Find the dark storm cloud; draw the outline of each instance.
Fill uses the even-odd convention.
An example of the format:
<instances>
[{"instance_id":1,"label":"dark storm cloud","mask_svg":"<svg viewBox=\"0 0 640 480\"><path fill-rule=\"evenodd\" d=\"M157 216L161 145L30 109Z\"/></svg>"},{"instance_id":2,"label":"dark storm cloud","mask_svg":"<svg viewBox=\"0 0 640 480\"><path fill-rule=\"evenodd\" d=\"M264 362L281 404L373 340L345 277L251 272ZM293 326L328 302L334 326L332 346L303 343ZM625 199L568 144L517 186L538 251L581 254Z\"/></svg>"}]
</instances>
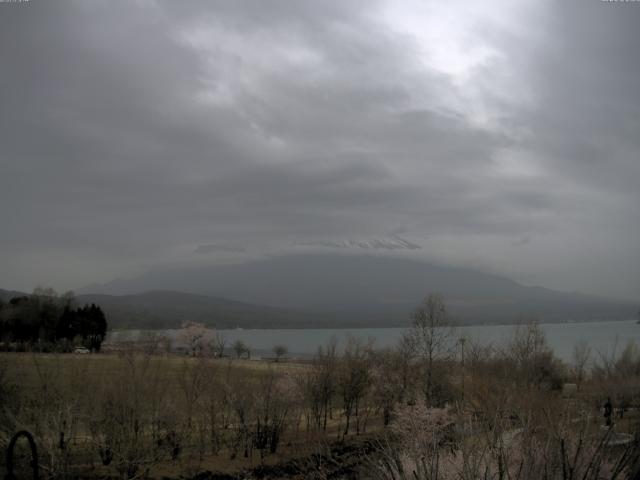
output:
<instances>
[{"instance_id":1,"label":"dark storm cloud","mask_svg":"<svg viewBox=\"0 0 640 480\"><path fill-rule=\"evenodd\" d=\"M365 245L394 231L405 232L421 246L420 255L458 262L469 262L553 286L625 295L640 294L638 235L638 135L640 120L637 92L640 7L602 2L488 2L482 11L465 8L464 2L440 3L353 2L220 1L32 2L0 5L0 122L0 199L4 226L0 241L4 286L26 288L40 281L66 287L109 278L165 262L192 261L194 253L223 254L286 251L291 244L342 245L351 240ZM613 283L584 274L604 266Z\"/></svg>"}]
</instances>

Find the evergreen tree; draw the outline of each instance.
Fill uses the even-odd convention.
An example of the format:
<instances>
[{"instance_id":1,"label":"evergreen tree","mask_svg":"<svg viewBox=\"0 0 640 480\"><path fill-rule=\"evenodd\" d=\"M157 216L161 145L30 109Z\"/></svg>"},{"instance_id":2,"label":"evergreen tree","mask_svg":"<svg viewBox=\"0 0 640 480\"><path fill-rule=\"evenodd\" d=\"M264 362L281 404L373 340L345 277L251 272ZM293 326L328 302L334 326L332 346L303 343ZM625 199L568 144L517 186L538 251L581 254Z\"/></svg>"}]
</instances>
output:
<instances>
[{"instance_id":1,"label":"evergreen tree","mask_svg":"<svg viewBox=\"0 0 640 480\"><path fill-rule=\"evenodd\" d=\"M32 296L24 296L12 298L8 304L0 303L0 341L7 342L16 342L27 345L40 344L51 344L63 342L71 342L78 337L82 345L94 351L99 351L107 331L107 321L103 311L98 305L93 304L75 308L73 296L71 291L59 297L52 289L37 288Z\"/></svg>"}]
</instances>

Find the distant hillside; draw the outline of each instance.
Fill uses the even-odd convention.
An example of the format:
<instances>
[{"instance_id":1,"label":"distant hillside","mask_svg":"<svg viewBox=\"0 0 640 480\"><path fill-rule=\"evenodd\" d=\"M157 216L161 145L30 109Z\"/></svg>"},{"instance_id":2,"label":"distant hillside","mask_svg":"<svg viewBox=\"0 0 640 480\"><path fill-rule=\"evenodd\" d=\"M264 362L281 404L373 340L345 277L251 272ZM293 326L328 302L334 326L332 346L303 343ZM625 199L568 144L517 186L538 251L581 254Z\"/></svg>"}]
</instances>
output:
<instances>
[{"instance_id":1,"label":"distant hillside","mask_svg":"<svg viewBox=\"0 0 640 480\"><path fill-rule=\"evenodd\" d=\"M209 296L171 291L156 290L130 295L83 294L76 295L76 302L79 306L94 303L100 306L105 313L110 328L134 328L148 329L179 328L184 321L194 321L218 328L297 328L312 326L321 327L334 327L340 324L334 318L292 310L256 305ZM0 289L0 300L6 302L15 297L29 295L29 293Z\"/></svg>"},{"instance_id":2,"label":"distant hillside","mask_svg":"<svg viewBox=\"0 0 640 480\"><path fill-rule=\"evenodd\" d=\"M441 266L413 260L364 255L290 255L229 265L171 269L149 272L133 279L121 279L82 290L111 294L128 294L150 290L178 290L195 294L236 299L239 303L224 300L219 307L223 311L237 313L241 327L254 314L261 320L250 325L275 326L280 324L307 326L331 325L348 326L387 326L406 325L410 313L425 295L432 292L442 292L454 317L463 323L508 323L531 319L549 322L626 319L634 318L637 306L630 302L555 291L539 287L527 287L500 276L467 269ZM196 301L194 309L206 317L206 310ZM186 307L175 311L176 315L187 315Z\"/></svg>"},{"instance_id":3,"label":"distant hillside","mask_svg":"<svg viewBox=\"0 0 640 480\"><path fill-rule=\"evenodd\" d=\"M0 289L0 301L7 302L12 298L29 295L23 292L12 290L8 290Z\"/></svg>"},{"instance_id":4,"label":"distant hillside","mask_svg":"<svg viewBox=\"0 0 640 480\"><path fill-rule=\"evenodd\" d=\"M322 319L313 315L277 308L256 305L208 296L170 291L155 290L136 294L118 296L101 294L83 294L76 297L79 304L96 303L104 310L111 328L177 328L185 321L193 321L220 328L234 328L238 326L245 328L274 328L303 327L309 324L323 325Z\"/></svg>"}]
</instances>

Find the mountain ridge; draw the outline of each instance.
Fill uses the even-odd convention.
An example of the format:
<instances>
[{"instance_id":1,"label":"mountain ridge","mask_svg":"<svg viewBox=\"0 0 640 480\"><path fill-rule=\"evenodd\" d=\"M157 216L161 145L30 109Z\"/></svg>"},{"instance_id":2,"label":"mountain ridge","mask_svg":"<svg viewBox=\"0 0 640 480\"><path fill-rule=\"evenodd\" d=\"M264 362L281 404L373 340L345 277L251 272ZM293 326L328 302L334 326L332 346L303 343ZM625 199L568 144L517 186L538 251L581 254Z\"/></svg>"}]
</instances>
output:
<instances>
[{"instance_id":1,"label":"mountain ridge","mask_svg":"<svg viewBox=\"0 0 640 480\"><path fill-rule=\"evenodd\" d=\"M421 261L369 255L296 254L279 256L233 264L176 268L152 271L130 279L120 279L92 288L106 293L123 294L151 290L177 290L188 293L219 297L249 304L295 312L300 316L302 325L313 316L313 325L321 318L327 323L344 326L407 325L411 313L427 293L438 292L443 294L453 316L463 323L511 323L531 319L549 322L633 318L636 306L631 302L576 293L566 293L538 286L524 286L506 277L459 267L449 267Z\"/></svg>"},{"instance_id":2,"label":"mountain ridge","mask_svg":"<svg viewBox=\"0 0 640 480\"><path fill-rule=\"evenodd\" d=\"M307 323L322 326L336 326L327 320L310 313L282 309L261 305L257 305L216 297L169 290L151 290L133 294L117 295L94 293L75 295L76 305L82 305L94 303L101 306L107 317L110 329L126 328L147 329L178 328L186 321L198 322L214 328L258 328L262 327L277 328L299 328ZM21 291L0 289L0 299L6 302L11 298L32 295Z\"/></svg>"}]
</instances>

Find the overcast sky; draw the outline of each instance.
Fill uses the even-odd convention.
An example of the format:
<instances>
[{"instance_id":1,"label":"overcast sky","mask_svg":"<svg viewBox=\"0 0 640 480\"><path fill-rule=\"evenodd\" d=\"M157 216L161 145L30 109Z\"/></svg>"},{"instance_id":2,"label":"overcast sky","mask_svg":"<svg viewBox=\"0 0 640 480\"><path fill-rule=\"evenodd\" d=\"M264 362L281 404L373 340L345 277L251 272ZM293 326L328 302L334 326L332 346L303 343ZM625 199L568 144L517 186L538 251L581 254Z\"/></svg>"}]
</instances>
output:
<instances>
[{"instance_id":1,"label":"overcast sky","mask_svg":"<svg viewBox=\"0 0 640 480\"><path fill-rule=\"evenodd\" d=\"M39 283L65 289L136 274L157 266L216 262L319 249L399 255L499 272L528 284L629 298L640 298L640 3L585 0L405 1L208 1L43 1L0 4L0 287L29 290Z\"/></svg>"}]
</instances>

